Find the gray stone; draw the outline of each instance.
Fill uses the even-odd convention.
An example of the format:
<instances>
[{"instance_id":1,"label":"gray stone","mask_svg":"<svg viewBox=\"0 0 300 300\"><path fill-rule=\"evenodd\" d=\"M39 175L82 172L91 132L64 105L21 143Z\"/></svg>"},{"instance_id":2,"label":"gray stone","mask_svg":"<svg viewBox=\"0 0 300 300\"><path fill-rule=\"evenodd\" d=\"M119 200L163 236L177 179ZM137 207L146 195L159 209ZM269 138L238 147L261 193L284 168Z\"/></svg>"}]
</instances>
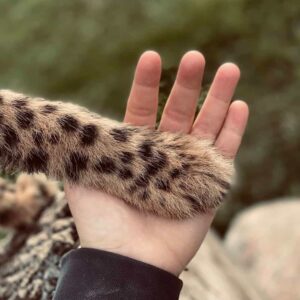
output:
<instances>
[{"instance_id":1,"label":"gray stone","mask_svg":"<svg viewBox=\"0 0 300 300\"><path fill-rule=\"evenodd\" d=\"M270 298L274 300L293 300L300 299L300 212L300 199L281 199L281 200L258 205L246 210L235 219L226 236L225 243L227 249L230 253L245 269L256 283L261 286Z\"/></svg>"}]
</instances>

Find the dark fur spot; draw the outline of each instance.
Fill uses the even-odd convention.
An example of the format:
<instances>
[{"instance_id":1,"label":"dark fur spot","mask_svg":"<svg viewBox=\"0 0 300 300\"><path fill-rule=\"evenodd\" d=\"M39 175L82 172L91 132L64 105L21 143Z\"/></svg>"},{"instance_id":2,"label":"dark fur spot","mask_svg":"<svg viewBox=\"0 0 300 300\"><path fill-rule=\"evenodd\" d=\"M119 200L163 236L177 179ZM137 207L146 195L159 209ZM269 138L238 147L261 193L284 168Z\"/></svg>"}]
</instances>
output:
<instances>
[{"instance_id":1,"label":"dark fur spot","mask_svg":"<svg viewBox=\"0 0 300 300\"><path fill-rule=\"evenodd\" d=\"M221 192L220 194L220 198L219 198L221 201L226 197L228 193L226 192Z\"/></svg>"},{"instance_id":2,"label":"dark fur spot","mask_svg":"<svg viewBox=\"0 0 300 300\"><path fill-rule=\"evenodd\" d=\"M128 141L129 133L127 129L123 128L115 128L110 131L110 135L117 141L122 142L126 142Z\"/></svg>"},{"instance_id":3,"label":"dark fur spot","mask_svg":"<svg viewBox=\"0 0 300 300\"><path fill-rule=\"evenodd\" d=\"M183 163L182 166L183 171L186 171L190 169L191 165L188 163Z\"/></svg>"},{"instance_id":4,"label":"dark fur spot","mask_svg":"<svg viewBox=\"0 0 300 300\"><path fill-rule=\"evenodd\" d=\"M65 115L61 117L58 120L59 125L63 128L62 129L66 131L67 132L71 132L76 131L79 127L80 125L78 120L72 116L70 115Z\"/></svg>"},{"instance_id":5,"label":"dark fur spot","mask_svg":"<svg viewBox=\"0 0 300 300\"><path fill-rule=\"evenodd\" d=\"M144 191L141 196L141 198L144 202L145 201L149 199L149 193L146 191Z\"/></svg>"},{"instance_id":6,"label":"dark fur spot","mask_svg":"<svg viewBox=\"0 0 300 300\"><path fill-rule=\"evenodd\" d=\"M32 149L24 161L24 168L28 173L41 172L45 172L47 171L47 167L49 156L46 152L40 149Z\"/></svg>"},{"instance_id":7,"label":"dark fur spot","mask_svg":"<svg viewBox=\"0 0 300 300\"><path fill-rule=\"evenodd\" d=\"M168 162L168 158L166 154L164 152L160 151L158 151L157 158L157 162L160 166L160 168L162 168L166 166L167 166Z\"/></svg>"},{"instance_id":8,"label":"dark fur spot","mask_svg":"<svg viewBox=\"0 0 300 300\"><path fill-rule=\"evenodd\" d=\"M70 232L74 242L78 241L79 240L79 236L76 228L74 224L72 224L70 230L71 228L71 232ZM72 216L70 211L70 217ZM51 286L56 286L56 284L55 284Z\"/></svg>"},{"instance_id":9,"label":"dark fur spot","mask_svg":"<svg viewBox=\"0 0 300 300\"><path fill-rule=\"evenodd\" d=\"M174 179L179 177L181 173L180 169L176 168L174 169L170 172L170 175L173 180Z\"/></svg>"},{"instance_id":10,"label":"dark fur spot","mask_svg":"<svg viewBox=\"0 0 300 300\"><path fill-rule=\"evenodd\" d=\"M157 179L155 182L155 185L158 189L168 192L170 191L170 184L168 180L161 179Z\"/></svg>"},{"instance_id":11,"label":"dark fur spot","mask_svg":"<svg viewBox=\"0 0 300 300\"><path fill-rule=\"evenodd\" d=\"M0 129L3 133L4 140L6 144L10 147L13 147L17 145L20 141L20 140L18 135L14 129L6 125L2 125L0 128Z\"/></svg>"},{"instance_id":12,"label":"dark fur spot","mask_svg":"<svg viewBox=\"0 0 300 300\"><path fill-rule=\"evenodd\" d=\"M100 173L113 173L115 171L116 167L114 161L110 158L106 156L103 156L95 165L94 167L96 171L98 171Z\"/></svg>"},{"instance_id":13,"label":"dark fur spot","mask_svg":"<svg viewBox=\"0 0 300 300\"><path fill-rule=\"evenodd\" d=\"M146 171L145 171L148 176L152 176L156 175L159 171L159 165L157 165L155 161L150 162L147 166L146 164Z\"/></svg>"},{"instance_id":14,"label":"dark fur spot","mask_svg":"<svg viewBox=\"0 0 300 300\"><path fill-rule=\"evenodd\" d=\"M132 153L125 151L123 152L121 152L120 157L120 159L123 163L128 164L132 162L134 158L134 155Z\"/></svg>"},{"instance_id":15,"label":"dark fur spot","mask_svg":"<svg viewBox=\"0 0 300 300\"><path fill-rule=\"evenodd\" d=\"M3 124L4 118L4 116L2 112L0 112L0 124Z\"/></svg>"},{"instance_id":16,"label":"dark fur spot","mask_svg":"<svg viewBox=\"0 0 300 300\"><path fill-rule=\"evenodd\" d=\"M177 155L181 158L186 158L187 156L187 154L185 153L180 153Z\"/></svg>"},{"instance_id":17,"label":"dark fur spot","mask_svg":"<svg viewBox=\"0 0 300 300\"><path fill-rule=\"evenodd\" d=\"M68 163L66 161L65 170L67 175L70 180L77 181L79 178L79 173L87 168L88 157L85 155L78 152L74 152L70 155Z\"/></svg>"},{"instance_id":18,"label":"dark fur spot","mask_svg":"<svg viewBox=\"0 0 300 300\"><path fill-rule=\"evenodd\" d=\"M146 161L150 158L152 157L153 153L152 148L154 144L152 141L146 140L148 141L145 141L139 146L138 153L141 158Z\"/></svg>"},{"instance_id":19,"label":"dark fur spot","mask_svg":"<svg viewBox=\"0 0 300 300\"><path fill-rule=\"evenodd\" d=\"M54 112L58 110L56 106L51 104L47 104L45 105L41 108L41 112L44 114L49 114Z\"/></svg>"},{"instance_id":20,"label":"dark fur spot","mask_svg":"<svg viewBox=\"0 0 300 300\"><path fill-rule=\"evenodd\" d=\"M88 157L86 155L78 153L79 152L72 152L70 156L70 161L74 168L79 169L77 170L82 170L86 169L87 164L88 160Z\"/></svg>"},{"instance_id":21,"label":"dark fur spot","mask_svg":"<svg viewBox=\"0 0 300 300\"><path fill-rule=\"evenodd\" d=\"M227 191L228 190L231 188L231 184L230 183L223 180L219 178L220 179L216 179L216 180L222 187L223 188Z\"/></svg>"},{"instance_id":22,"label":"dark fur spot","mask_svg":"<svg viewBox=\"0 0 300 300\"><path fill-rule=\"evenodd\" d=\"M131 185L128 190L129 194L132 194L136 192L137 190L137 186L133 185Z\"/></svg>"},{"instance_id":23,"label":"dark fur spot","mask_svg":"<svg viewBox=\"0 0 300 300\"><path fill-rule=\"evenodd\" d=\"M41 131L35 131L32 133L32 137L36 146L41 146L43 144L44 140L43 135Z\"/></svg>"},{"instance_id":24,"label":"dark fur spot","mask_svg":"<svg viewBox=\"0 0 300 300\"><path fill-rule=\"evenodd\" d=\"M58 256L58 257L62 256L65 252L63 245L63 242L59 241L60 240L55 240L51 245L50 253L54 253L53 254Z\"/></svg>"},{"instance_id":25,"label":"dark fur spot","mask_svg":"<svg viewBox=\"0 0 300 300\"><path fill-rule=\"evenodd\" d=\"M167 165L167 156L163 152L159 151L158 152L155 156L148 160L149 163L146 166L146 173L148 176L152 176L156 175L159 171Z\"/></svg>"},{"instance_id":26,"label":"dark fur spot","mask_svg":"<svg viewBox=\"0 0 300 300\"><path fill-rule=\"evenodd\" d=\"M119 170L119 177L124 180L128 179L133 177L133 175L132 171L128 168L123 168Z\"/></svg>"},{"instance_id":27,"label":"dark fur spot","mask_svg":"<svg viewBox=\"0 0 300 300\"><path fill-rule=\"evenodd\" d=\"M226 191L230 189L231 186L230 183L223 180L210 173L202 173L205 175L211 178L212 179L224 189L226 190Z\"/></svg>"},{"instance_id":28,"label":"dark fur spot","mask_svg":"<svg viewBox=\"0 0 300 300\"><path fill-rule=\"evenodd\" d=\"M135 181L135 185L137 185L139 187L145 187L149 184L149 180L150 180L148 176L144 174L140 175Z\"/></svg>"},{"instance_id":29,"label":"dark fur spot","mask_svg":"<svg viewBox=\"0 0 300 300\"><path fill-rule=\"evenodd\" d=\"M87 124L89 125L84 125L80 133L81 144L84 146L94 145L92 144L94 144L96 140L98 135L98 131L97 126L96 126L92 124Z\"/></svg>"},{"instance_id":30,"label":"dark fur spot","mask_svg":"<svg viewBox=\"0 0 300 300\"><path fill-rule=\"evenodd\" d=\"M26 98L22 98L24 99L17 99L11 102L11 105L16 108L18 109L22 109L24 107L28 104L28 100L27 102Z\"/></svg>"},{"instance_id":31,"label":"dark fur spot","mask_svg":"<svg viewBox=\"0 0 300 300\"><path fill-rule=\"evenodd\" d=\"M57 212L56 216L58 219L68 217L72 217L70 210L68 205L66 205L68 204L64 205L62 209L60 209L58 213Z\"/></svg>"},{"instance_id":32,"label":"dark fur spot","mask_svg":"<svg viewBox=\"0 0 300 300\"><path fill-rule=\"evenodd\" d=\"M3 104L3 96L0 96L0 104Z\"/></svg>"},{"instance_id":33,"label":"dark fur spot","mask_svg":"<svg viewBox=\"0 0 300 300\"><path fill-rule=\"evenodd\" d=\"M19 168L20 163L21 155L17 149L11 149L9 152L4 146L0 147L0 153L1 161L0 159L1 168L2 168L9 172L11 168L13 172L14 171Z\"/></svg>"},{"instance_id":34,"label":"dark fur spot","mask_svg":"<svg viewBox=\"0 0 300 300\"><path fill-rule=\"evenodd\" d=\"M33 126L34 120L34 112L31 110L27 108L24 108L24 109L17 112L16 114L16 118L18 126L22 129L27 129Z\"/></svg>"},{"instance_id":35,"label":"dark fur spot","mask_svg":"<svg viewBox=\"0 0 300 300\"><path fill-rule=\"evenodd\" d=\"M49 137L48 139L50 143L54 145L59 143L60 139L60 137L58 133L52 133Z\"/></svg>"},{"instance_id":36,"label":"dark fur spot","mask_svg":"<svg viewBox=\"0 0 300 300\"><path fill-rule=\"evenodd\" d=\"M198 212L204 212L205 209L201 206L198 200L194 197L190 195L184 195L184 198L190 202L194 210Z\"/></svg>"}]
</instances>

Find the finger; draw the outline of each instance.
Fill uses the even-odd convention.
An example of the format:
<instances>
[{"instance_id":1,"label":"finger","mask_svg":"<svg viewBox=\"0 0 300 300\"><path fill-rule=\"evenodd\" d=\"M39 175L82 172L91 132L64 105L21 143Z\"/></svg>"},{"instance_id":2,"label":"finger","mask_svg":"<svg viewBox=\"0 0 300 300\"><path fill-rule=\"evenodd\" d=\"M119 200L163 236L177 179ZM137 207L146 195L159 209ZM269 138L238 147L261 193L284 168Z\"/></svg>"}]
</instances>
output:
<instances>
[{"instance_id":1,"label":"finger","mask_svg":"<svg viewBox=\"0 0 300 300\"><path fill-rule=\"evenodd\" d=\"M190 51L184 55L180 63L176 79L163 113L160 125L159 130L176 132L178 131L187 133L190 131L195 114L196 106L200 91L205 64L205 60L202 54L196 51Z\"/></svg>"},{"instance_id":2,"label":"finger","mask_svg":"<svg viewBox=\"0 0 300 300\"><path fill-rule=\"evenodd\" d=\"M227 114L228 109L234 93L240 76L240 72L238 67L234 64L230 63L226 63L221 66L218 70L216 74L207 96L201 109L193 125L192 134L202 137L207 138L214 142L223 124Z\"/></svg>"},{"instance_id":3,"label":"finger","mask_svg":"<svg viewBox=\"0 0 300 300\"><path fill-rule=\"evenodd\" d=\"M142 54L137 65L134 78L127 105L124 121L125 122L140 126L147 126L151 127L155 126L158 102L159 85L161 73L161 60L159 55L153 51L147 51Z\"/></svg>"},{"instance_id":4,"label":"finger","mask_svg":"<svg viewBox=\"0 0 300 300\"><path fill-rule=\"evenodd\" d=\"M234 101L230 106L224 125L214 145L221 151L221 153L225 156L230 158L234 158L238 151L248 120L249 111L248 107L246 103L242 101Z\"/></svg>"}]
</instances>

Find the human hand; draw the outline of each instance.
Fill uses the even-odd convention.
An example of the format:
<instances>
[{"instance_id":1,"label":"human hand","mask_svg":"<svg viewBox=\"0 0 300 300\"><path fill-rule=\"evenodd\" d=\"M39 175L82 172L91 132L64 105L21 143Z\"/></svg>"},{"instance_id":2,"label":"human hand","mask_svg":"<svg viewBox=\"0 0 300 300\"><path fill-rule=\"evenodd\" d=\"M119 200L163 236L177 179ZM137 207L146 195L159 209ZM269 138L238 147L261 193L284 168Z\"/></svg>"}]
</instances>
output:
<instances>
[{"instance_id":1,"label":"human hand","mask_svg":"<svg viewBox=\"0 0 300 300\"><path fill-rule=\"evenodd\" d=\"M167 219L153 215L143 213L128 205L123 201L103 192L72 185L65 184L66 195L77 229L82 247L94 248L112 252L126 256L148 263L177 275L180 274L199 248L210 226L215 212L204 214L182 221ZM197 101L199 97L205 62L204 57L198 51L190 51L183 56L178 70L177 77L162 115L159 130L175 132L182 132L211 140L217 149L225 156L233 159L238 151L248 118L248 107L243 101L231 101L240 75L238 67L230 63L222 65L218 70L205 101L196 119L194 120ZM136 125L154 127L156 122L159 86L161 71L161 61L159 55L152 51L147 51L141 57L136 68L135 75L127 105L124 121Z\"/></svg>"}]
</instances>

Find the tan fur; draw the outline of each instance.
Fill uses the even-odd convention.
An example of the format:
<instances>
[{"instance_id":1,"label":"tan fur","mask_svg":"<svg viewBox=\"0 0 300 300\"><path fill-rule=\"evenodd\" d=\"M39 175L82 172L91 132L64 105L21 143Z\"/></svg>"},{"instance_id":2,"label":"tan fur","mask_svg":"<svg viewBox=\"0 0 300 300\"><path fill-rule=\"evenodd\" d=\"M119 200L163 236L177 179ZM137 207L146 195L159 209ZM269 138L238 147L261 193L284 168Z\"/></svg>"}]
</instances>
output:
<instances>
[{"instance_id":1,"label":"tan fur","mask_svg":"<svg viewBox=\"0 0 300 300\"><path fill-rule=\"evenodd\" d=\"M56 183L48 180L43 174L30 175L23 173L18 176L17 181L13 183L0 177L0 225L4 227L16 228L17 229L34 225L36 217L38 216L42 209L50 201L55 197L59 190Z\"/></svg>"},{"instance_id":2,"label":"tan fur","mask_svg":"<svg viewBox=\"0 0 300 300\"><path fill-rule=\"evenodd\" d=\"M0 90L0 151L2 168L10 172L24 171L29 173L36 172L42 172L51 177L87 187L102 190L117 197L121 198L129 204L143 211L149 212L162 216L181 219L193 216L200 212L206 212L218 206L221 202L230 185L233 172L232 161L224 158L206 141L187 135L162 132L143 127L138 127L104 118L78 106L68 103L49 101L39 98L33 98L9 91Z\"/></svg>"}]
</instances>

